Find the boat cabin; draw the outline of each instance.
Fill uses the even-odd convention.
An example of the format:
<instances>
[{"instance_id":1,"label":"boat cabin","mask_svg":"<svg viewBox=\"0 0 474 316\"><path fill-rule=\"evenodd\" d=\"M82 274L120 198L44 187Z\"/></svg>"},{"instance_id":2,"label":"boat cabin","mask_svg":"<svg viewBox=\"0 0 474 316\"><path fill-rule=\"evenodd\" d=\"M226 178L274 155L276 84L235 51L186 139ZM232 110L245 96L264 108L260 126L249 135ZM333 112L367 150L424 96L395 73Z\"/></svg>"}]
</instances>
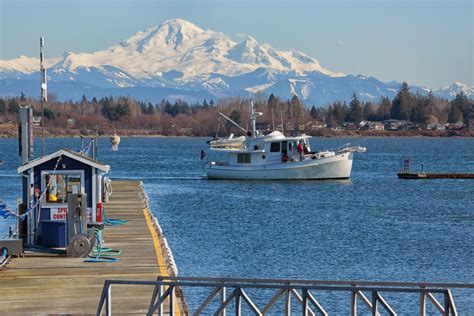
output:
<instances>
[{"instance_id":1,"label":"boat cabin","mask_svg":"<svg viewBox=\"0 0 474 316\"><path fill-rule=\"evenodd\" d=\"M281 132L275 131L265 136L257 137L248 139L244 149L230 150L229 161L229 165L239 166L252 165L262 165L285 162L299 161L299 154L297 148L299 142L301 141L308 149L310 152L309 140L310 136L305 135L294 137L285 137Z\"/></svg>"}]
</instances>

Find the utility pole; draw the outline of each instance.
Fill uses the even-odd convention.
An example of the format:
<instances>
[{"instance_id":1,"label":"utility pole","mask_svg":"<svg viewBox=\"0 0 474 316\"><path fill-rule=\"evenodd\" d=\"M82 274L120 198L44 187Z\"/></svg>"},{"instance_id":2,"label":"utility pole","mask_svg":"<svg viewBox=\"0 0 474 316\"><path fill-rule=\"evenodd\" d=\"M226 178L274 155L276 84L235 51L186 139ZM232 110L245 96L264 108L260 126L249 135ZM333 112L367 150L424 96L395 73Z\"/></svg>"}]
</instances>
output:
<instances>
[{"instance_id":1,"label":"utility pole","mask_svg":"<svg viewBox=\"0 0 474 316\"><path fill-rule=\"evenodd\" d=\"M46 70L44 66L43 53L44 42L44 38L40 36L40 61L41 83L41 128L42 150L42 156L46 155L45 154L45 150L44 129L44 106L47 101L47 85Z\"/></svg>"}]
</instances>

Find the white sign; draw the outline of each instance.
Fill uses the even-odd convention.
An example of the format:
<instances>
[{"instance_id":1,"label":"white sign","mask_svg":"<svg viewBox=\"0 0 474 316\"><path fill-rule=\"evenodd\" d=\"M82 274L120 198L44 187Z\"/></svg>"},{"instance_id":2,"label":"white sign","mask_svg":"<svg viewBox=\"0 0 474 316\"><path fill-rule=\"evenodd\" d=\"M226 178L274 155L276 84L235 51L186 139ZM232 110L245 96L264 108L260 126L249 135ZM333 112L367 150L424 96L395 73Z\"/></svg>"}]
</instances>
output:
<instances>
[{"instance_id":1,"label":"white sign","mask_svg":"<svg viewBox=\"0 0 474 316\"><path fill-rule=\"evenodd\" d=\"M55 221L66 221L67 219L67 214L68 208L66 207L60 207L56 208L51 208L50 211L50 220ZM87 221L90 222L91 222L91 214L92 212L91 208L88 207L86 212L87 216Z\"/></svg>"},{"instance_id":2,"label":"white sign","mask_svg":"<svg viewBox=\"0 0 474 316\"><path fill-rule=\"evenodd\" d=\"M50 211L50 220L55 221L63 221L67 220L67 212L68 208L66 207L61 207L57 208L51 208Z\"/></svg>"}]
</instances>

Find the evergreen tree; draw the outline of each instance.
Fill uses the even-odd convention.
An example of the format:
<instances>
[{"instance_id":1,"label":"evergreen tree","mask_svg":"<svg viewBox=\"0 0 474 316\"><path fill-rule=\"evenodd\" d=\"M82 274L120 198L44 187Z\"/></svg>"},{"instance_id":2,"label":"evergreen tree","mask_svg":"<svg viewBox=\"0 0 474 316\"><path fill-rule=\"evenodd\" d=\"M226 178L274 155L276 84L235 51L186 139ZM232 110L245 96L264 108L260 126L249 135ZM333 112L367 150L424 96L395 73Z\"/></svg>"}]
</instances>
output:
<instances>
[{"instance_id":1,"label":"evergreen tree","mask_svg":"<svg viewBox=\"0 0 474 316\"><path fill-rule=\"evenodd\" d=\"M102 115L108 119L110 121L115 122L121 119L121 118L130 114L130 107L129 103L127 99L125 99L121 102L120 103L114 102L112 97L108 98L106 97L102 103L101 110Z\"/></svg>"},{"instance_id":2,"label":"evergreen tree","mask_svg":"<svg viewBox=\"0 0 474 316\"><path fill-rule=\"evenodd\" d=\"M382 97L381 101L376 113L378 121L379 120L385 120L390 119L390 115L392 104L389 98L385 97Z\"/></svg>"},{"instance_id":3,"label":"evergreen tree","mask_svg":"<svg viewBox=\"0 0 474 316\"><path fill-rule=\"evenodd\" d=\"M466 95L461 91L451 102L451 108L455 107L454 108L454 111L457 111L457 109L462 113L462 117L464 120L464 122L467 126L474 117L474 102L468 99ZM452 117L453 120L456 117Z\"/></svg>"},{"instance_id":4,"label":"evergreen tree","mask_svg":"<svg viewBox=\"0 0 474 316\"><path fill-rule=\"evenodd\" d=\"M148 104L147 114L149 115L153 115L155 111L155 109L152 103L150 101Z\"/></svg>"},{"instance_id":5,"label":"evergreen tree","mask_svg":"<svg viewBox=\"0 0 474 316\"><path fill-rule=\"evenodd\" d=\"M452 102L450 105L449 111L448 114L448 122L451 123L456 123L463 120L463 117L462 112L457 103Z\"/></svg>"},{"instance_id":6,"label":"evergreen tree","mask_svg":"<svg viewBox=\"0 0 474 316\"><path fill-rule=\"evenodd\" d=\"M211 106L209 107L213 107L215 103L213 100L214 99L210 99L209 105Z\"/></svg>"},{"instance_id":7,"label":"evergreen tree","mask_svg":"<svg viewBox=\"0 0 474 316\"><path fill-rule=\"evenodd\" d=\"M272 92L267 102L267 106L271 109L275 109L278 101L277 100L277 99Z\"/></svg>"},{"instance_id":8,"label":"evergreen tree","mask_svg":"<svg viewBox=\"0 0 474 316\"><path fill-rule=\"evenodd\" d=\"M310 111L310 114L313 119L319 119L319 112L317 108L313 105Z\"/></svg>"},{"instance_id":9,"label":"evergreen tree","mask_svg":"<svg viewBox=\"0 0 474 316\"><path fill-rule=\"evenodd\" d=\"M0 98L0 115L2 114L6 114L5 113L7 109L7 106L5 100L2 98Z\"/></svg>"},{"instance_id":10,"label":"evergreen tree","mask_svg":"<svg viewBox=\"0 0 474 316\"><path fill-rule=\"evenodd\" d=\"M23 90L20 95L20 101L26 101L26 97L24 93L23 94Z\"/></svg>"},{"instance_id":11,"label":"evergreen tree","mask_svg":"<svg viewBox=\"0 0 474 316\"><path fill-rule=\"evenodd\" d=\"M391 114L391 118L395 119L404 120L409 120L411 113L411 96L409 90L408 84L404 81L401 86L399 91L395 97L392 104Z\"/></svg>"},{"instance_id":12,"label":"evergreen tree","mask_svg":"<svg viewBox=\"0 0 474 316\"><path fill-rule=\"evenodd\" d=\"M8 108L8 113L13 114L18 113L19 107L20 107L19 103L14 99L11 99L8 104L7 110Z\"/></svg>"},{"instance_id":13,"label":"evergreen tree","mask_svg":"<svg viewBox=\"0 0 474 316\"><path fill-rule=\"evenodd\" d=\"M363 110L363 109L359 101L355 92L354 92L350 103L349 106L349 121L356 123L357 125L364 119Z\"/></svg>"}]
</instances>

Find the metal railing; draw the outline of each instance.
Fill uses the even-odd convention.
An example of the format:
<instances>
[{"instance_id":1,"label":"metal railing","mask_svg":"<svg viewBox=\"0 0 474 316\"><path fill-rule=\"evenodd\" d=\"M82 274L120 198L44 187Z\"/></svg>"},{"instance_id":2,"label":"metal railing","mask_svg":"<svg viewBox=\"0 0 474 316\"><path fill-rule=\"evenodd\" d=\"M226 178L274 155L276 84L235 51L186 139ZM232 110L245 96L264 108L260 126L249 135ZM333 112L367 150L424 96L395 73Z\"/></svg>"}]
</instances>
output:
<instances>
[{"instance_id":1,"label":"metal railing","mask_svg":"<svg viewBox=\"0 0 474 316\"><path fill-rule=\"evenodd\" d=\"M425 316L428 301L438 310L441 315L458 315L452 294L450 289L474 289L474 284L419 283L399 282L340 281L304 280L272 279L218 278L183 277L159 277L154 281L143 281L109 280L105 282L96 315L101 315L105 311L106 316L112 314L112 286L155 286L148 308L147 315L163 315L166 306L168 315L176 315L176 290L180 288L207 288L211 290L206 298L198 303L192 315L202 315L205 311L209 314L212 302L213 315L225 316L230 306L234 307L235 315L241 315L244 302L256 315L267 315L272 307L275 311L277 303L283 299L283 306L279 314L290 315L296 309L292 307L292 300L296 300L303 316L322 314L320 315L329 315L322 303L316 299L316 291L343 292L350 294L350 305L351 315L357 315L359 301L375 316L380 315L380 312L391 315L397 315L396 311L382 294L399 294L403 293L418 295L417 301L420 315ZM249 293L256 289L272 291L272 297L263 304L261 295L258 299L263 308L259 308ZM443 298L441 302L434 296L439 296ZM338 302L341 306L344 302Z\"/></svg>"}]
</instances>

